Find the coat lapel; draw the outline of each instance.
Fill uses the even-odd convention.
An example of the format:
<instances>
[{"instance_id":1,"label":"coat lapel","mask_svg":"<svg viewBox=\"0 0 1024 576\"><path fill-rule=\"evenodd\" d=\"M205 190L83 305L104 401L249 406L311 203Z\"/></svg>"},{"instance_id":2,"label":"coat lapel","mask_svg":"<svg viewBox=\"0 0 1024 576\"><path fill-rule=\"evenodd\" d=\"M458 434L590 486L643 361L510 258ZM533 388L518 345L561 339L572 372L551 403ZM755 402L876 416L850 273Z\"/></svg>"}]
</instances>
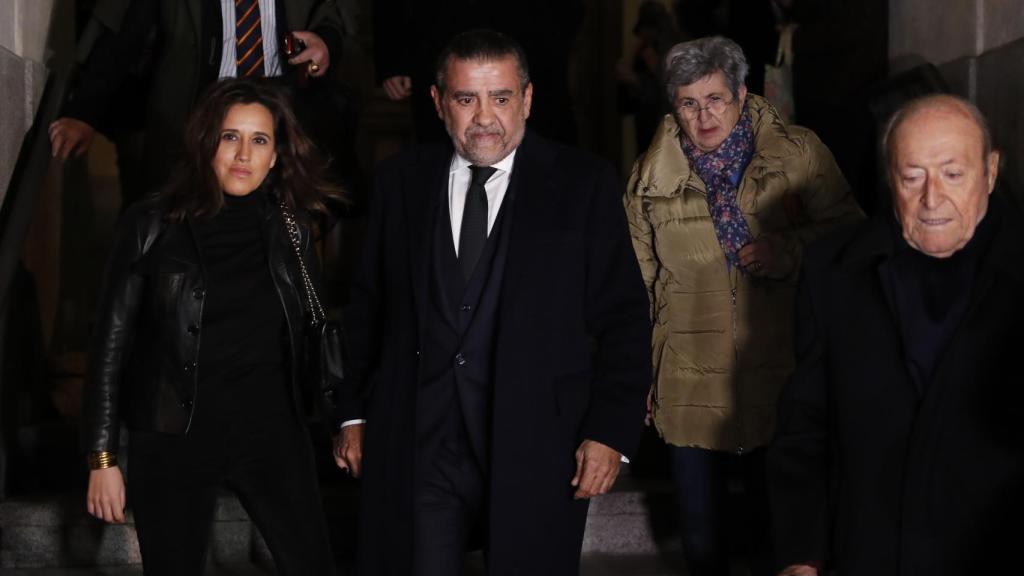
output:
<instances>
[{"instance_id":1,"label":"coat lapel","mask_svg":"<svg viewBox=\"0 0 1024 576\"><path fill-rule=\"evenodd\" d=\"M512 216L507 259L502 290L501 316L505 316L513 307L519 286L541 246L552 238L557 224L554 219L555 210L550 207L556 197L552 175L555 153L551 146L528 130L523 142L517 150L510 186L511 195L506 196L506 202L510 199L514 202L511 213L505 216Z\"/></svg>"},{"instance_id":2,"label":"coat lapel","mask_svg":"<svg viewBox=\"0 0 1024 576\"><path fill-rule=\"evenodd\" d=\"M997 218L997 229L987 253L983 255L967 309L936 369L935 382L971 381L971 373L957 373L958 369L973 366L969 355L987 351L983 343L987 341L1000 341L1012 330L1019 328L1011 325L1012 316L1001 308L1018 298L1024 284L1024 274L1018 264L1024 261L1024 238L1017 212L1007 205L998 197L993 197L990 202L990 216Z\"/></svg>"},{"instance_id":3,"label":"coat lapel","mask_svg":"<svg viewBox=\"0 0 1024 576\"><path fill-rule=\"evenodd\" d=\"M448 170L450 166L452 150L450 146L438 146L425 149L403 176L402 186L404 205L406 209L405 219L408 224L408 249L416 310L421 333L425 324L424 316L428 302L431 263L434 261L431 251L433 244L432 237L434 220L447 197L448 181Z\"/></svg>"},{"instance_id":4,"label":"coat lapel","mask_svg":"<svg viewBox=\"0 0 1024 576\"><path fill-rule=\"evenodd\" d=\"M848 249L843 257L844 267L851 271L851 277L843 282L855 297L859 299L873 293L886 304L876 313L871 313L872 305L863 306L864 312L856 315L853 321L863 322L866 328L850 329L851 333L874 333L873 347L878 355L872 361L884 365L890 361L898 367L898 379L918 398L922 392L915 384L905 365L899 320L894 300L883 274L884 267L890 265L889 260L895 251L894 234L890 220L891 216L880 215L869 221L867 230ZM864 283L856 288L859 279L864 279Z\"/></svg>"},{"instance_id":5,"label":"coat lapel","mask_svg":"<svg viewBox=\"0 0 1024 576\"><path fill-rule=\"evenodd\" d=\"M203 32L202 21L202 5L200 0L187 0L186 5L189 16L192 22L193 28L197 39L201 41ZM200 46L202 46L203 42L200 42Z\"/></svg>"}]
</instances>

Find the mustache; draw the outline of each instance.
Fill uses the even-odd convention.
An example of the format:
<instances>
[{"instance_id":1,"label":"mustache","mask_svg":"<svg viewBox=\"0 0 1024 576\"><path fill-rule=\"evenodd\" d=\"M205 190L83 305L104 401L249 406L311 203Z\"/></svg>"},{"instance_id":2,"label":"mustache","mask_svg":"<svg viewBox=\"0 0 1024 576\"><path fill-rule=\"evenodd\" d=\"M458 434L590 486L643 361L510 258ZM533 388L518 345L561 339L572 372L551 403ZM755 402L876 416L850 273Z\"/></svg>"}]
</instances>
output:
<instances>
[{"instance_id":1,"label":"mustache","mask_svg":"<svg viewBox=\"0 0 1024 576\"><path fill-rule=\"evenodd\" d=\"M505 131L498 127L489 128L469 127L465 132L465 136L468 138L479 136L489 136L493 135L503 137Z\"/></svg>"}]
</instances>

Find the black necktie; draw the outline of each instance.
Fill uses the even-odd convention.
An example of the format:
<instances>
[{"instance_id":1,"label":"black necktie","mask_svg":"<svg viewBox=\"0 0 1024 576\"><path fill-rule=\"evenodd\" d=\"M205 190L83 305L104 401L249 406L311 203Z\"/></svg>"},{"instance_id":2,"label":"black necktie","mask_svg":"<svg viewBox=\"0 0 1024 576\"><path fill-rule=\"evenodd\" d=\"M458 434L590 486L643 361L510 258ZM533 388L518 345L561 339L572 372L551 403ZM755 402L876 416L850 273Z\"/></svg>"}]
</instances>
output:
<instances>
[{"instance_id":1,"label":"black necktie","mask_svg":"<svg viewBox=\"0 0 1024 576\"><path fill-rule=\"evenodd\" d=\"M263 40L261 26L261 18L258 0L235 0L236 28L236 77L253 76L260 77L264 75L264 61Z\"/></svg>"},{"instance_id":2,"label":"black necktie","mask_svg":"<svg viewBox=\"0 0 1024 576\"><path fill-rule=\"evenodd\" d=\"M461 226L459 246L459 263L465 280L469 281L487 239L488 209L488 204L486 192L484 185L495 172L497 168L471 165L470 169L472 173L471 180L466 197Z\"/></svg>"}]
</instances>

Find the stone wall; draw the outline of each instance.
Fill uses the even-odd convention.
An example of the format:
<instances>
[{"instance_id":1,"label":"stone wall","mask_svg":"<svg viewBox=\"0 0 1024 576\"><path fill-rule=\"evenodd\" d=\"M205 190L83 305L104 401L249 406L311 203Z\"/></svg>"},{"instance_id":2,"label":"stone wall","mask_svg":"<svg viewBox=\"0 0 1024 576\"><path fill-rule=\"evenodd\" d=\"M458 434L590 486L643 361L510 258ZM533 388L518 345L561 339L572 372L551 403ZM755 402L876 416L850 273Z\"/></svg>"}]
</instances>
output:
<instances>
[{"instance_id":1,"label":"stone wall","mask_svg":"<svg viewBox=\"0 0 1024 576\"><path fill-rule=\"evenodd\" d=\"M894 71L925 61L936 64L954 91L974 101L990 121L996 145L1003 151L1002 180L1020 199L1024 199L1024 168L1021 161L1024 156L1024 2L1020 0L890 0L889 54Z\"/></svg>"},{"instance_id":2,"label":"stone wall","mask_svg":"<svg viewBox=\"0 0 1024 576\"><path fill-rule=\"evenodd\" d=\"M44 64L54 0L4 0L0 5L0 135L0 195L0 205L4 199L23 139L29 128L40 102L48 71Z\"/></svg>"}]
</instances>

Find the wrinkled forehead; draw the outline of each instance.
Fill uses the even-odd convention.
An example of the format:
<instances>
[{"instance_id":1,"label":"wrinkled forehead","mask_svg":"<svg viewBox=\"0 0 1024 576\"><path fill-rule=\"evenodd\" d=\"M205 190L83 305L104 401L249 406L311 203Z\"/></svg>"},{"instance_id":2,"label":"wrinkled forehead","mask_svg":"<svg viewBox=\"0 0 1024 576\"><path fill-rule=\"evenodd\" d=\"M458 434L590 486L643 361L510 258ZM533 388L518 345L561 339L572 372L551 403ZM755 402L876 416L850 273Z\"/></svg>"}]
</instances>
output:
<instances>
[{"instance_id":1,"label":"wrinkled forehead","mask_svg":"<svg viewBox=\"0 0 1024 576\"><path fill-rule=\"evenodd\" d=\"M893 130L892 139L892 153L889 159L892 168L909 154L927 149L942 148L948 149L951 154L955 150L962 151L966 161L984 163L984 136L981 128L967 111L951 103L943 103L910 112Z\"/></svg>"},{"instance_id":2,"label":"wrinkled forehead","mask_svg":"<svg viewBox=\"0 0 1024 576\"><path fill-rule=\"evenodd\" d=\"M461 58L455 55L449 55L445 70L445 76L446 84L451 84L459 77L467 77L487 73L496 74L502 81L507 82L518 88L522 80L522 71L514 54L500 56L486 56L466 58Z\"/></svg>"}]
</instances>

